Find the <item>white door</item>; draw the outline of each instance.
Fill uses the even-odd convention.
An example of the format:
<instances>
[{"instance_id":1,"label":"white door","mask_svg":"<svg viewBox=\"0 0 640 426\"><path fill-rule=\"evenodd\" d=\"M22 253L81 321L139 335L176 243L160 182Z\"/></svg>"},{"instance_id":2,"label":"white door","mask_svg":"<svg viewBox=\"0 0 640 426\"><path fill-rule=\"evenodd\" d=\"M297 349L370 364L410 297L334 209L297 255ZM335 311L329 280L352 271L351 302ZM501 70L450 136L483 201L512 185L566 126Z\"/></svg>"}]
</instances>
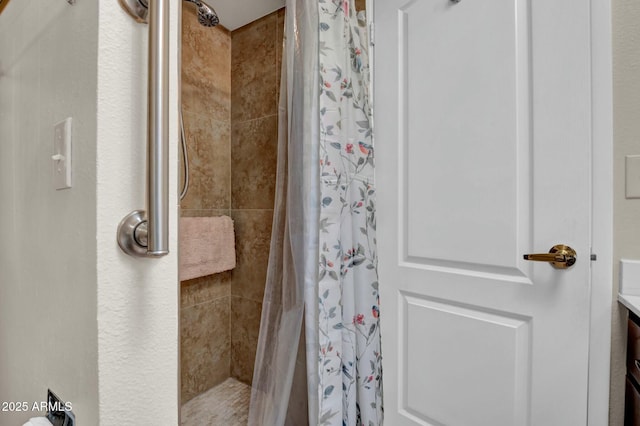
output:
<instances>
[{"instance_id":1,"label":"white door","mask_svg":"<svg viewBox=\"0 0 640 426\"><path fill-rule=\"evenodd\" d=\"M591 145L590 2L582 0L384 0L375 2L375 109L381 299L385 406L386 425L514 426L586 426L588 370L591 213ZM566 244L577 251L577 263L566 270L554 269L549 263L524 261L524 253L544 253L557 244Z\"/></svg>"}]
</instances>

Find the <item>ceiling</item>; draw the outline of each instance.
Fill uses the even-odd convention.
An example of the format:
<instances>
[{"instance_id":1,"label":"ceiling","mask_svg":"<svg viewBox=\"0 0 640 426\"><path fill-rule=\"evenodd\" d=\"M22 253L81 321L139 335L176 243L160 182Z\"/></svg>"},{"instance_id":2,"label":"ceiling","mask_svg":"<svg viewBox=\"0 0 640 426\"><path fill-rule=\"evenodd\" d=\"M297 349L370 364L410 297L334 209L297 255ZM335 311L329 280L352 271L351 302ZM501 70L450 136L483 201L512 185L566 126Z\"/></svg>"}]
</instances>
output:
<instances>
[{"instance_id":1,"label":"ceiling","mask_svg":"<svg viewBox=\"0 0 640 426\"><path fill-rule=\"evenodd\" d=\"M219 16L221 25L232 31L280 8L285 5L285 0L204 0L215 9Z\"/></svg>"}]
</instances>

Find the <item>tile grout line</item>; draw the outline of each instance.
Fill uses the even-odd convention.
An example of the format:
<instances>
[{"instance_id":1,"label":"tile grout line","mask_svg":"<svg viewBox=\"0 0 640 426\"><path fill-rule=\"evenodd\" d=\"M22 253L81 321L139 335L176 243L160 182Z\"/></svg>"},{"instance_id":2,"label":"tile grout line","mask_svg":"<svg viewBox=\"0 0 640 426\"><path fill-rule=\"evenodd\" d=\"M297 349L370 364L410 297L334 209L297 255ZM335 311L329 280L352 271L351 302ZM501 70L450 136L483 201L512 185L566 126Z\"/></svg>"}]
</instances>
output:
<instances>
[{"instance_id":1,"label":"tile grout line","mask_svg":"<svg viewBox=\"0 0 640 426\"><path fill-rule=\"evenodd\" d=\"M233 153L233 149L236 137L234 135L234 125L233 110L234 106L233 99L233 78L234 60L233 51L234 49L233 32L229 32L230 42L229 56L230 72L229 78L230 96L229 121L230 125L230 139L228 155L229 161L229 184L228 188L229 192L229 216L233 218L233 206L234 202L233 185L234 170ZM227 369L227 375L232 378L233 354L233 332L232 321L233 315L232 293L232 289L235 279L233 271L230 278L229 299L229 319L228 323L229 349L229 353ZM236 260L237 258L237 247L236 249ZM234 228L234 233L236 232Z\"/></svg>"},{"instance_id":2,"label":"tile grout line","mask_svg":"<svg viewBox=\"0 0 640 426\"><path fill-rule=\"evenodd\" d=\"M261 304L262 305L264 299L260 300L259 300L252 298L243 296L231 295L231 297L239 298L240 299L244 299L248 301L250 301Z\"/></svg>"},{"instance_id":3,"label":"tile grout line","mask_svg":"<svg viewBox=\"0 0 640 426\"><path fill-rule=\"evenodd\" d=\"M218 297L201 302L193 304L182 306L183 309L190 308L194 307L199 306L217 301L218 301L227 297L231 297L226 295L224 296Z\"/></svg>"},{"instance_id":4,"label":"tile grout line","mask_svg":"<svg viewBox=\"0 0 640 426\"><path fill-rule=\"evenodd\" d=\"M233 121L232 119L232 128L237 125L241 125L249 123L256 121L263 120L274 117L278 118L278 114L276 111L276 113L264 115L259 117L252 118L239 121Z\"/></svg>"}]
</instances>

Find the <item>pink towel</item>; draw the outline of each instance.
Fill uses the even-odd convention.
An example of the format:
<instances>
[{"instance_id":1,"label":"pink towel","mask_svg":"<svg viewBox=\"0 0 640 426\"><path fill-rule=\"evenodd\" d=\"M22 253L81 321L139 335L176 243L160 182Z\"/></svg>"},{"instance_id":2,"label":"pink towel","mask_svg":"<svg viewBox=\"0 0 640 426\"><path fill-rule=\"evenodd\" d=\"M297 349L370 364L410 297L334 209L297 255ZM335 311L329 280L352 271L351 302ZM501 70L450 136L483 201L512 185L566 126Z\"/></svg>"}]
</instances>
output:
<instances>
[{"instance_id":1,"label":"pink towel","mask_svg":"<svg viewBox=\"0 0 640 426\"><path fill-rule=\"evenodd\" d=\"M218 217L180 217L180 241L179 245L180 253L179 277L180 281L196 278L232 269L236 267L235 242L234 227L232 219L226 215Z\"/></svg>"}]
</instances>

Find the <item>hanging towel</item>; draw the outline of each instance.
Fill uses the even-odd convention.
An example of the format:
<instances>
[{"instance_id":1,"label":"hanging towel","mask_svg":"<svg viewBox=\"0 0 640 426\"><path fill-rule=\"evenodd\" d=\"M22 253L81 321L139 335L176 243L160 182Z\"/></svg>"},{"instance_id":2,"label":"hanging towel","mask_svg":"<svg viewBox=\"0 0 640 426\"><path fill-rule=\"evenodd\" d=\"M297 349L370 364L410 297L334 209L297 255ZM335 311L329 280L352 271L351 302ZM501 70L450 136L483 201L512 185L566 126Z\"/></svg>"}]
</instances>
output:
<instances>
[{"instance_id":1,"label":"hanging towel","mask_svg":"<svg viewBox=\"0 0 640 426\"><path fill-rule=\"evenodd\" d=\"M218 217L186 217L180 218L180 241L179 245L180 251L179 279L182 281L226 271L235 268L236 264L234 227L232 218L226 216Z\"/></svg>"}]
</instances>

